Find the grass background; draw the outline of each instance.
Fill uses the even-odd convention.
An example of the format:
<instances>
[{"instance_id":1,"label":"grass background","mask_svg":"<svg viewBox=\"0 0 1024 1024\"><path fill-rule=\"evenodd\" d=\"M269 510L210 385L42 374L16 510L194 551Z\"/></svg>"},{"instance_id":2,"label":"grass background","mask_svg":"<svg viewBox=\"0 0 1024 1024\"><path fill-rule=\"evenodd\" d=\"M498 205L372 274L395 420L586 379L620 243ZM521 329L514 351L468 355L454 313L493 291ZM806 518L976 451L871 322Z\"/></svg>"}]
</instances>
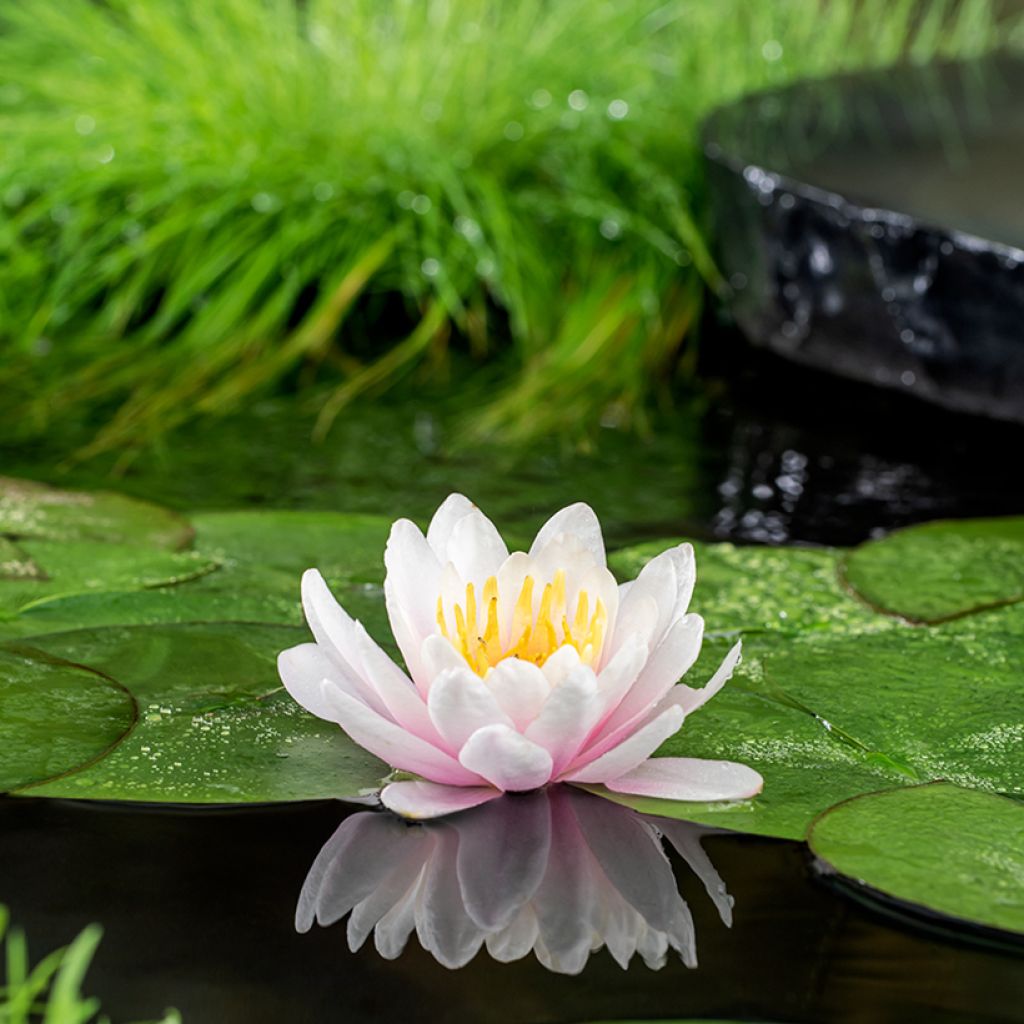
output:
<instances>
[{"instance_id":1,"label":"grass background","mask_svg":"<svg viewBox=\"0 0 1024 1024\"><path fill-rule=\"evenodd\" d=\"M411 372L462 383L449 354L462 351L489 367L472 429L511 438L636 422L689 350L703 301L720 286L710 254L697 127L709 108L749 91L849 68L977 53L1020 38L1020 19L991 0L648 0L623 4L578 0L343 0L6 0L0 11L0 395L4 438L29 438L86 420L94 427L79 456L138 450L190 418L230 412L269 392L295 391L318 410L315 435L322 438L355 395L389 386Z\"/></svg>"}]
</instances>

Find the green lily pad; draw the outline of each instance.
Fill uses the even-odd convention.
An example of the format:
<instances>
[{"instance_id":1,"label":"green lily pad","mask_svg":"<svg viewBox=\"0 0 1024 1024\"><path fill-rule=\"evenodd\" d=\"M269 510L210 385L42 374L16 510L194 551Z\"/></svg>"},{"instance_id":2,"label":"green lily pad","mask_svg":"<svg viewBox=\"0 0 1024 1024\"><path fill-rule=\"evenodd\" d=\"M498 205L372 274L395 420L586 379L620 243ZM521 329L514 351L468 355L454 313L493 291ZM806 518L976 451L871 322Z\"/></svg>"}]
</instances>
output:
<instances>
[{"instance_id":1,"label":"green lily pad","mask_svg":"<svg viewBox=\"0 0 1024 1024\"><path fill-rule=\"evenodd\" d=\"M817 819L808 836L812 851L835 872L872 891L935 913L1024 935L1024 803L947 784L934 784L863 795L832 808Z\"/></svg>"},{"instance_id":2,"label":"green lily pad","mask_svg":"<svg viewBox=\"0 0 1024 1024\"><path fill-rule=\"evenodd\" d=\"M837 574L837 551L828 549L775 548L698 543L694 543L698 580L691 608L702 615L711 634L736 633L820 631L845 632L890 628L894 623L849 597ZM608 565L621 582L635 578L648 560L677 543L680 539L646 543L611 553Z\"/></svg>"},{"instance_id":3,"label":"green lily pad","mask_svg":"<svg viewBox=\"0 0 1024 1024\"><path fill-rule=\"evenodd\" d=\"M15 650L0 650L0 791L37 784L73 771L109 752L122 738L135 721L136 707L132 697L115 682L85 668Z\"/></svg>"},{"instance_id":4,"label":"green lily pad","mask_svg":"<svg viewBox=\"0 0 1024 1024\"><path fill-rule=\"evenodd\" d=\"M195 517L195 552L186 556L219 567L216 572L197 574L187 584L140 591L124 578L120 587L112 573L103 573L105 586L92 593L47 594L42 606L34 605L15 620L0 624L0 636L13 637L84 627L205 621L243 621L301 625L300 582L304 569L318 566L351 614L366 619L367 628L382 642L392 643L382 609L383 552L391 522L380 517L323 512L250 510L241 512L205 513ZM3 583L0 579L0 610L3 606Z\"/></svg>"},{"instance_id":5,"label":"green lily pad","mask_svg":"<svg viewBox=\"0 0 1024 1024\"><path fill-rule=\"evenodd\" d=\"M881 540L868 542L848 554L843 567L849 586L876 608L918 623L934 623L986 608L1024 600L1024 517L934 522L897 531Z\"/></svg>"},{"instance_id":6,"label":"green lily pad","mask_svg":"<svg viewBox=\"0 0 1024 1024\"><path fill-rule=\"evenodd\" d=\"M0 534L13 538L28 538L65 541L84 540L157 547L178 550L188 546L192 537L191 527L180 515L152 503L109 492L64 491L31 481L0 477Z\"/></svg>"},{"instance_id":7,"label":"green lily pad","mask_svg":"<svg viewBox=\"0 0 1024 1024\"><path fill-rule=\"evenodd\" d=\"M388 768L353 744L338 727L307 714L280 687L275 665L277 652L306 638L306 632L297 628L230 623L96 629L39 637L23 642L51 656L88 665L125 685L139 704L139 723L109 755L83 770L32 790L33 795L163 802L234 803L356 797L365 789L375 789Z\"/></svg>"},{"instance_id":8,"label":"green lily pad","mask_svg":"<svg viewBox=\"0 0 1024 1024\"><path fill-rule=\"evenodd\" d=\"M180 584L214 571L218 563L196 552L173 552L158 548L96 542L87 540L23 540L19 546L36 570L36 575L0 578L0 617L9 618L58 599L81 594L129 591Z\"/></svg>"}]
</instances>

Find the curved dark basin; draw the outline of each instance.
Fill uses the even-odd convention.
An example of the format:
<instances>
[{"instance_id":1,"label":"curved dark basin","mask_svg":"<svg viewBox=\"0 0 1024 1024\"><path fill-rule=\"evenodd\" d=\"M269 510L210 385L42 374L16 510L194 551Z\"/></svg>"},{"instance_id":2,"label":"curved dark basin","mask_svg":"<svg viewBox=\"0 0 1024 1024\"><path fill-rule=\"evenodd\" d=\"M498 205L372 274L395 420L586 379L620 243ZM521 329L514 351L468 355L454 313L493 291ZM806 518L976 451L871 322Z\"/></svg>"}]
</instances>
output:
<instances>
[{"instance_id":1,"label":"curved dark basin","mask_svg":"<svg viewBox=\"0 0 1024 1024\"><path fill-rule=\"evenodd\" d=\"M712 114L704 128L704 148L717 222L718 258L731 287L730 308L740 328L754 342L794 360L852 378L900 389L953 409L1024 423L1024 60L999 53L976 61L900 68L805 83L747 99Z\"/></svg>"}]
</instances>

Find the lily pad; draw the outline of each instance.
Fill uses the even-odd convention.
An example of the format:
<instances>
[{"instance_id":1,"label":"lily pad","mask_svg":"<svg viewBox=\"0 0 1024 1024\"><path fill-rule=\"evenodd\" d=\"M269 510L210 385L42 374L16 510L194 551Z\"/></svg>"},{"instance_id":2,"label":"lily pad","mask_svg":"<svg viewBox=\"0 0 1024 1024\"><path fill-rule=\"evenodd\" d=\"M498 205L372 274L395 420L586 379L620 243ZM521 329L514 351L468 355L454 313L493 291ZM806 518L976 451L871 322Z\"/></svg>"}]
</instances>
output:
<instances>
[{"instance_id":1,"label":"lily pad","mask_svg":"<svg viewBox=\"0 0 1024 1024\"><path fill-rule=\"evenodd\" d=\"M843 567L847 582L865 600L878 609L918 623L934 623L987 608L1024 600L1024 517L933 522L900 530L882 539L866 543L848 554Z\"/></svg>"},{"instance_id":2,"label":"lily pad","mask_svg":"<svg viewBox=\"0 0 1024 1024\"><path fill-rule=\"evenodd\" d=\"M29 580L42 580L46 578L45 572L36 564L25 550L14 542L6 538L0 536L0 582L10 580L20 581Z\"/></svg>"},{"instance_id":3,"label":"lily pad","mask_svg":"<svg viewBox=\"0 0 1024 1024\"><path fill-rule=\"evenodd\" d=\"M185 519L176 513L152 503L109 492L64 491L36 482L0 476L0 534L13 538L28 538L65 541L84 540L158 547L175 550L187 547L192 537L192 531Z\"/></svg>"},{"instance_id":4,"label":"lily pad","mask_svg":"<svg viewBox=\"0 0 1024 1024\"><path fill-rule=\"evenodd\" d=\"M133 697L115 682L80 666L65 663L28 651L0 649L0 791L33 785L73 771L111 751L131 727L137 714Z\"/></svg>"},{"instance_id":5,"label":"lily pad","mask_svg":"<svg viewBox=\"0 0 1024 1024\"><path fill-rule=\"evenodd\" d=\"M23 540L18 546L36 573L0 578L0 617L9 618L58 599L80 594L131 591L179 584L214 571L218 564L196 552L174 552L152 547L105 543L86 540Z\"/></svg>"},{"instance_id":6,"label":"lily pad","mask_svg":"<svg viewBox=\"0 0 1024 1024\"><path fill-rule=\"evenodd\" d=\"M816 631L845 632L890 628L894 623L851 598L841 584L837 574L839 552L829 549L746 547L728 543L708 544L694 543L698 578L691 609L703 615L711 634ZM621 581L633 579L651 558L681 540L648 542L610 554L609 567Z\"/></svg>"},{"instance_id":7,"label":"lily pad","mask_svg":"<svg viewBox=\"0 0 1024 1024\"><path fill-rule=\"evenodd\" d=\"M944 630L904 629L851 636L751 639L741 668L727 688L687 720L682 730L661 748L660 754L737 760L751 765L765 777L765 791L754 800L729 804L672 804L659 811L654 803L623 802L649 813L662 813L753 833L799 839L816 815L840 800L883 788L946 779L980 790L1024 794L1024 693L1019 682L1019 666L1024 658L1024 635L992 633L983 646ZM723 653L724 644L704 656L710 661Z\"/></svg>"},{"instance_id":8,"label":"lily pad","mask_svg":"<svg viewBox=\"0 0 1024 1024\"><path fill-rule=\"evenodd\" d=\"M357 797L362 790L375 788L389 769L350 742L340 728L307 714L281 689L275 667L276 653L304 639L305 631L289 627L222 623L97 629L32 638L31 646L51 656L86 664L123 684L139 702L139 723L109 755L81 771L32 790L35 795L162 802L235 803Z\"/></svg>"},{"instance_id":9,"label":"lily pad","mask_svg":"<svg viewBox=\"0 0 1024 1024\"><path fill-rule=\"evenodd\" d=\"M832 808L817 819L808 836L812 850L830 869L875 893L936 913L990 927L1014 932L1024 937L1024 804L1003 797L967 790L951 784L932 784L860 796Z\"/></svg>"}]
</instances>

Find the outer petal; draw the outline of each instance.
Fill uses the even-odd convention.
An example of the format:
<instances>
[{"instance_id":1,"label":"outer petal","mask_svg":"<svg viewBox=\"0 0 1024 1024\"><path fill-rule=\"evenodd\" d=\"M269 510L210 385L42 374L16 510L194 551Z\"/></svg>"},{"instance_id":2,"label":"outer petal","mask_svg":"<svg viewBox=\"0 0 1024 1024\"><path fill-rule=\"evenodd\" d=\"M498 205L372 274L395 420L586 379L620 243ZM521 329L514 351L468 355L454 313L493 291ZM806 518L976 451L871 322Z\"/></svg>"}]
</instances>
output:
<instances>
[{"instance_id":1,"label":"outer petal","mask_svg":"<svg viewBox=\"0 0 1024 1024\"><path fill-rule=\"evenodd\" d=\"M360 686L351 692L375 710L393 719L404 728L433 743L439 739L429 719L424 701L410 680L369 635L361 623L352 620L334 598L318 570L309 570L303 575L302 586L303 601L310 623L318 624L314 630L319 642L334 652L341 652Z\"/></svg>"},{"instance_id":2,"label":"outer petal","mask_svg":"<svg viewBox=\"0 0 1024 1024\"><path fill-rule=\"evenodd\" d=\"M304 708L317 717L335 722L339 719L333 707L322 695L322 683L325 677L354 696L358 696L358 690L349 684L346 676L319 645L312 643L305 643L281 652L277 658L278 673L288 693Z\"/></svg>"},{"instance_id":3,"label":"outer petal","mask_svg":"<svg viewBox=\"0 0 1024 1024\"><path fill-rule=\"evenodd\" d=\"M682 707L687 716L712 698L728 681L740 659L742 644L739 640L729 652L713 676L704 687L698 689L682 684L673 687L659 705L659 709L672 704Z\"/></svg>"},{"instance_id":4,"label":"outer petal","mask_svg":"<svg viewBox=\"0 0 1024 1024\"><path fill-rule=\"evenodd\" d=\"M673 800L690 801L716 801L744 799L758 794L763 789L763 779L757 772L747 766L735 762L689 758L661 757L648 760L623 775L605 781L606 787L615 792Z\"/></svg>"},{"instance_id":5,"label":"outer petal","mask_svg":"<svg viewBox=\"0 0 1024 1024\"><path fill-rule=\"evenodd\" d=\"M463 766L450 755L379 715L362 703L325 681L322 692L325 700L334 707L337 721L353 741L393 766L444 784L470 786L483 784L481 777Z\"/></svg>"},{"instance_id":6,"label":"outer petal","mask_svg":"<svg viewBox=\"0 0 1024 1024\"><path fill-rule=\"evenodd\" d=\"M624 597L620 614L623 618L632 617L635 605L652 599L658 610L658 616L650 638L655 644L659 641L670 624L685 615L692 594L696 577L695 561L692 544L684 543L661 553L646 564Z\"/></svg>"},{"instance_id":7,"label":"outer petal","mask_svg":"<svg viewBox=\"0 0 1024 1024\"><path fill-rule=\"evenodd\" d=\"M538 788L550 780L552 768L552 758L544 748L530 741L510 727L502 725L491 725L478 730L467 742L460 753L459 761L466 770L486 779L499 789L507 791L523 791Z\"/></svg>"},{"instance_id":8,"label":"outer petal","mask_svg":"<svg viewBox=\"0 0 1024 1024\"><path fill-rule=\"evenodd\" d=\"M387 609L393 633L414 679L421 685L422 670L419 661L419 652L423 639L436 631L436 600L440 590L441 565L419 529L410 520L400 519L393 524L385 552L386 576L384 586Z\"/></svg>"},{"instance_id":9,"label":"outer petal","mask_svg":"<svg viewBox=\"0 0 1024 1024\"><path fill-rule=\"evenodd\" d=\"M695 662L700 650L704 624L700 616L691 614L670 626L661 644L651 653L635 682L601 728L598 737L599 742L618 735L618 730L625 732L642 720L644 715L662 699L668 691ZM600 750L608 749L608 744L601 744Z\"/></svg>"},{"instance_id":10,"label":"outer petal","mask_svg":"<svg viewBox=\"0 0 1024 1024\"><path fill-rule=\"evenodd\" d=\"M457 787L422 781L401 781L390 784L383 789L380 796L382 803L390 810L408 819L425 820L459 812L482 804L501 796L501 791L486 786L472 787Z\"/></svg>"},{"instance_id":11,"label":"outer petal","mask_svg":"<svg viewBox=\"0 0 1024 1024\"><path fill-rule=\"evenodd\" d=\"M476 508L472 502L462 494L452 492L437 509L428 527L426 538L438 561L442 565L449 560L448 547L452 532L457 522Z\"/></svg>"},{"instance_id":12,"label":"outer petal","mask_svg":"<svg viewBox=\"0 0 1024 1024\"><path fill-rule=\"evenodd\" d=\"M481 678L466 666L443 672L432 684L428 699L428 708L431 719L450 750L457 753L472 735L483 727L498 724L512 727L512 721L503 711L492 693Z\"/></svg>"},{"instance_id":13,"label":"outer petal","mask_svg":"<svg viewBox=\"0 0 1024 1024\"><path fill-rule=\"evenodd\" d=\"M552 542L565 535L577 538L592 554L595 560L601 565L606 565L605 548L600 523L592 508L584 503L577 503L564 508L556 513L542 526L535 539L529 552L532 557L537 555Z\"/></svg>"},{"instance_id":14,"label":"outer petal","mask_svg":"<svg viewBox=\"0 0 1024 1024\"><path fill-rule=\"evenodd\" d=\"M672 706L630 736L617 746L593 760L588 760L589 752L583 754L576 762L578 766L564 776L565 781L599 783L611 778L618 778L646 760L665 740L679 730L685 715L680 707Z\"/></svg>"}]
</instances>

